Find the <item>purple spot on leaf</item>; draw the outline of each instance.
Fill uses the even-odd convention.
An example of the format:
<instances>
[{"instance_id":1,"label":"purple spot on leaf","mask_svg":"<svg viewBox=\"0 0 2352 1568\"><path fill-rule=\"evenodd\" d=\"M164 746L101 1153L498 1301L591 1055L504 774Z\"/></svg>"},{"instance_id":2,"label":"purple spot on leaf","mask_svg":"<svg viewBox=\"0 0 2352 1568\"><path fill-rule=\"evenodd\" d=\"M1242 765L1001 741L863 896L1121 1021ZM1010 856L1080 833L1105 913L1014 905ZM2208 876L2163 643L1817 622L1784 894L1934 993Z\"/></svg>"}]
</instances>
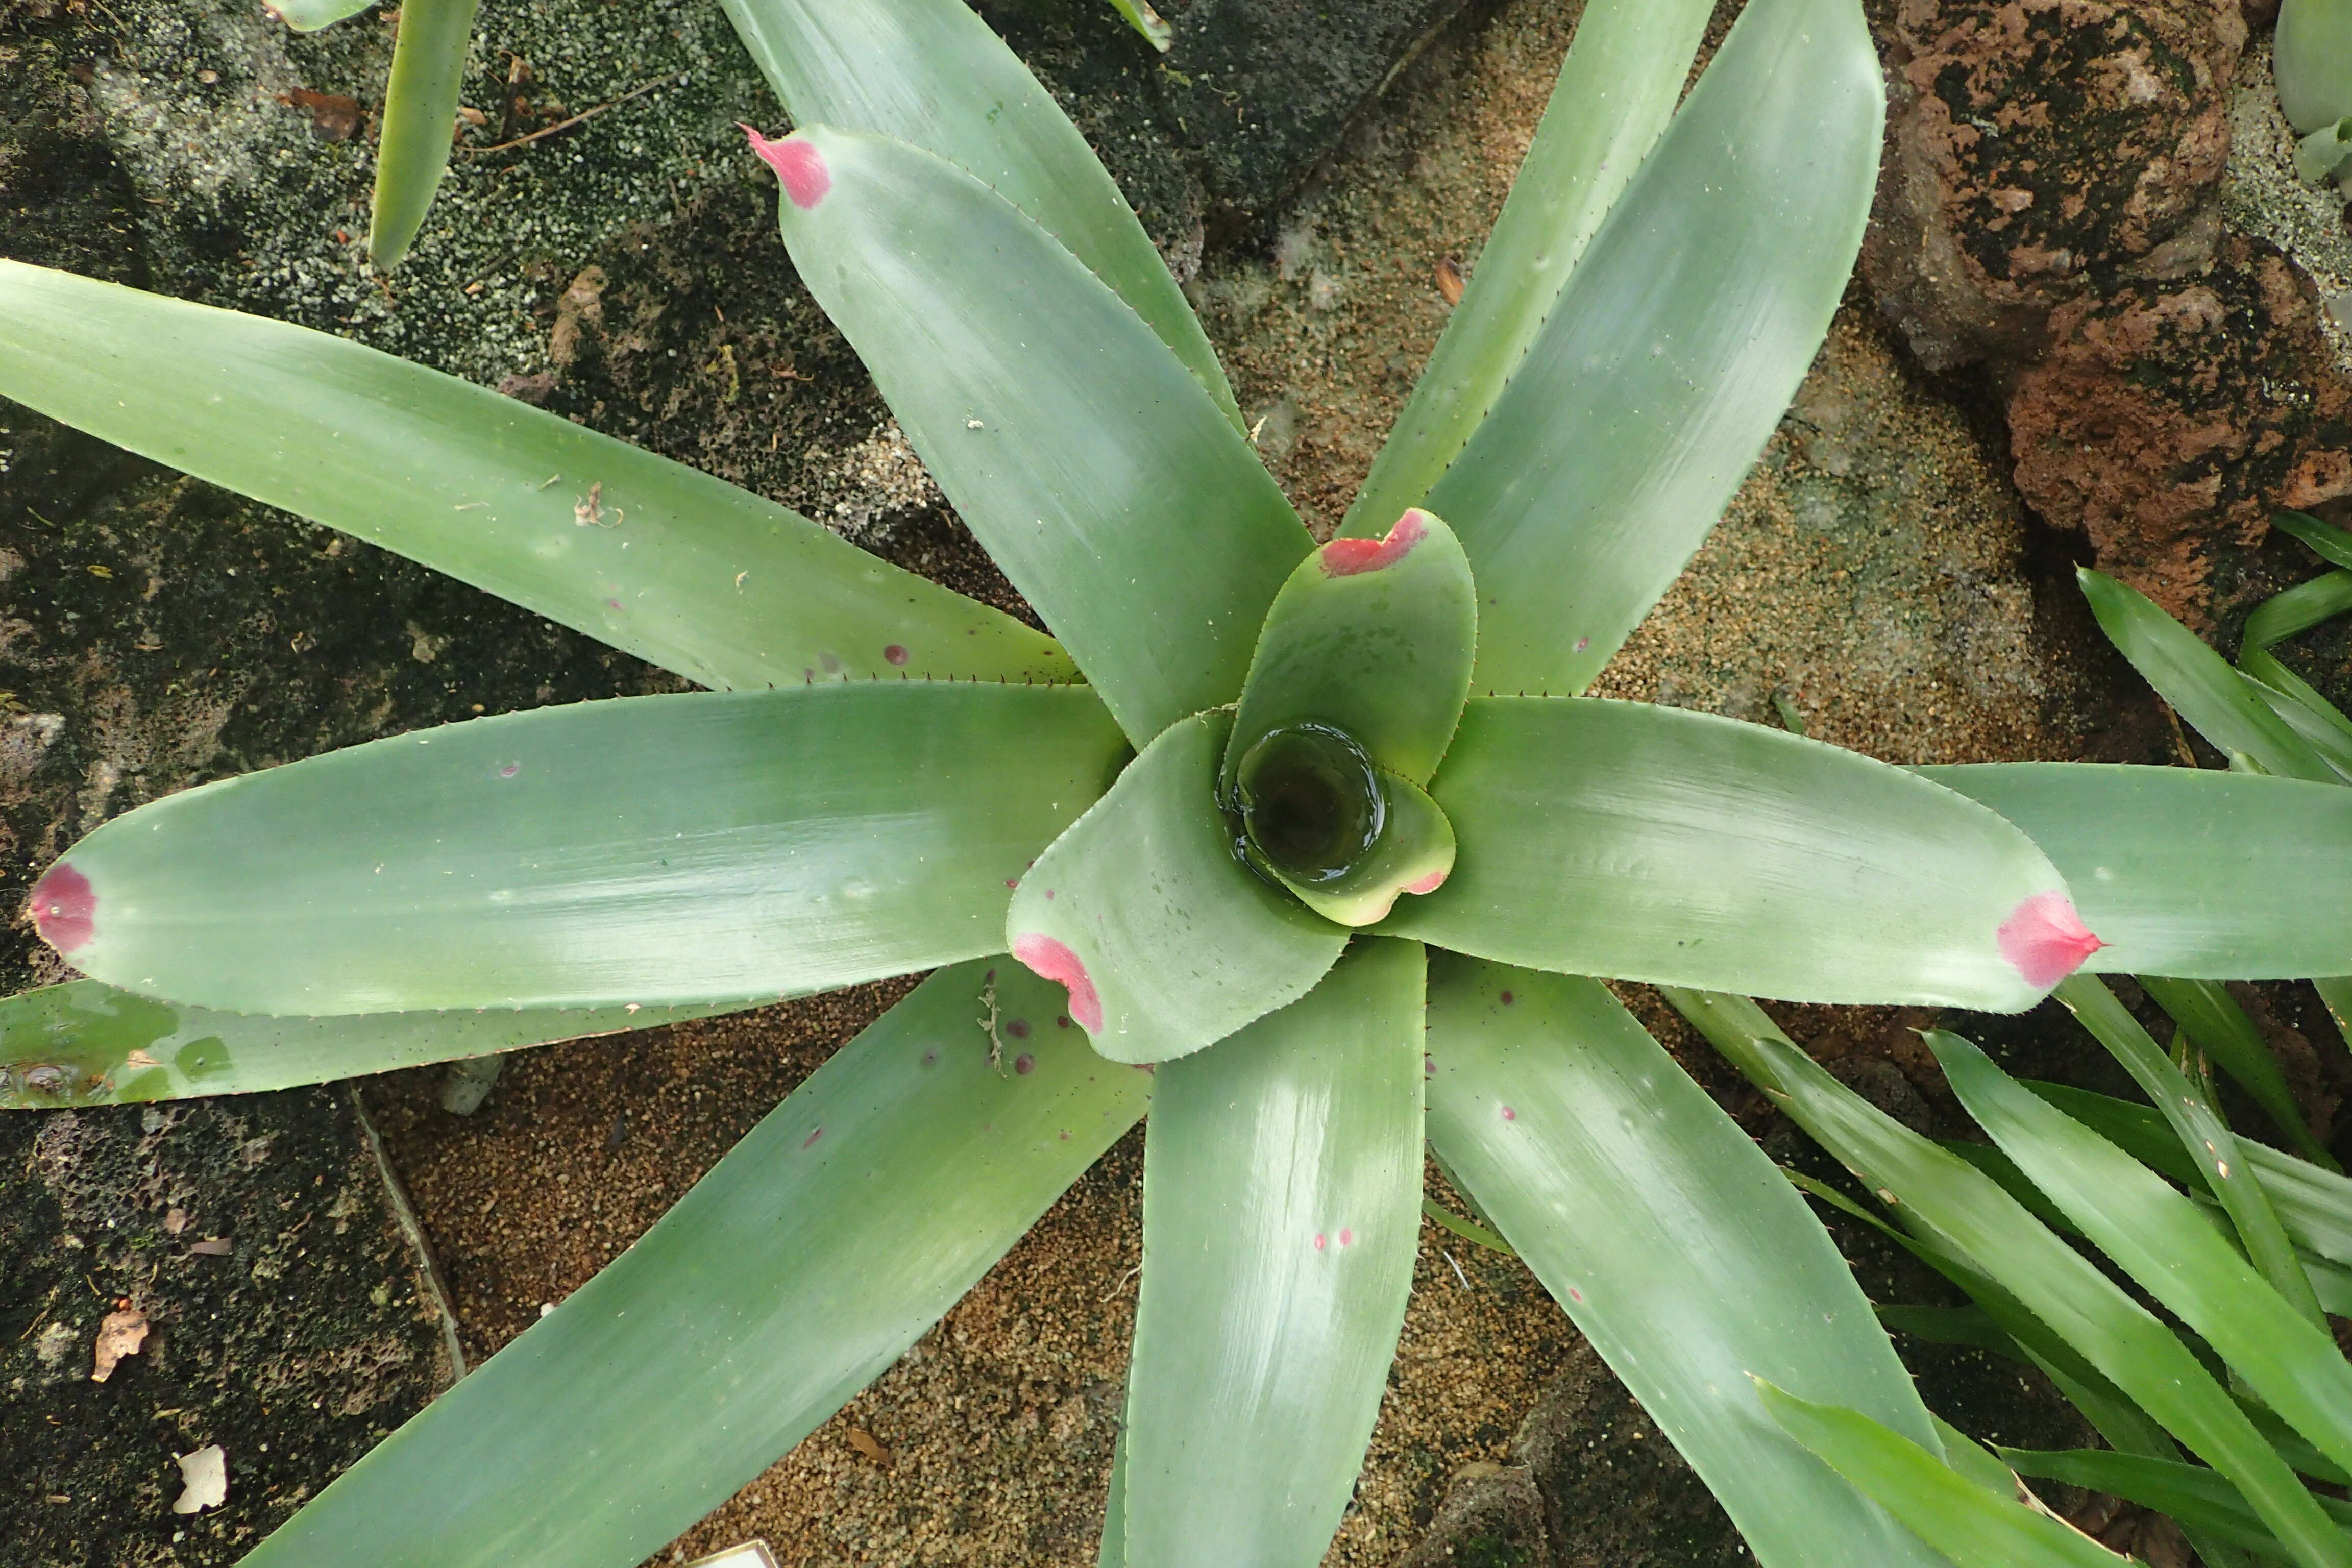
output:
<instances>
[{"instance_id":1,"label":"purple spot on leaf","mask_svg":"<svg viewBox=\"0 0 2352 1568\"><path fill-rule=\"evenodd\" d=\"M1031 1032L1030 1024L1024 1019L1015 1018L1007 1025L1006 1031L1014 1039L1026 1039Z\"/></svg>"},{"instance_id":2,"label":"purple spot on leaf","mask_svg":"<svg viewBox=\"0 0 2352 1568\"><path fill-rule=\"evenodd\" d=\"M498 776L503 779L509 779L518 775L521 768L520 762L511 762L500 765L498 770Z\"/></svg>"},{"instance_id":3,"label":"purple spot on leaf","mask_svg":"<svg viewBox=\"0 0 2352 1568\"><path fill-rule=\"evenodd\" d=\"M1065 1029L1070 1027L1072 1021L1067 1015L1059 1015L1056 1018L1056 1026Z\"/></svg>"},{"instance_id":4,"label":"purple spot on leaf","mask_svg":"<svg viewBox=\"0 0 2352 1568\"><path fill-rule=\"evenodd\" d=\"M1570 1286L1569 1292L1572 1300L1580 1303L1585 1299L1580 1289Z\"/></svg>"},{"instance_id":5,"label":"purple spot on leaf","mask_svg":"<svg viewBox=\"0 0 2352 1568\"><path fill-rule=\"evenodd\" d=\"M1515 1000L1514 993L1507 989L1498 994L1501 1005L1507 1006L1513 1005Z\"/></svg>"},{"instance_id":6,"label":"purple spot on leaf","mask_svg":"<svg viewBox=\"0 0 2352 1568\"><path fill-rule=\"evenodd\" d=\"M1313 1246L1316 1250L1320 1251L1325 1250L1327 1247L1327 1239L1325 1236L1318 1233L1313 1237Z\"/></svg>"},{"instance_id":7,"label":"purple spot on leaf","mask_svg":"<svg viewBox=\"0 0 2352 1568\"><path fill-rule=\"evenodd\" d=\"M887 646L883 651L883 657L887 663L895 667L905 666L909 657L907 648L903 645L891 644Z\"/></svg>"},{"instance_id":8,"label":"purple spot on leaf","mask_svg":"<svg viewBox=\"0 0 2352 1568\"><path fill-rule=\"evenodd\" d=\"M1584 651L1590 647L1591 639L1588 636L1579 638L1575 644L1573 651L1580 653Z\"/></svg>"},{"instance_id":9,"label":"purple spot on leaf","mask_svg":"<svg viewBox=\"0 0 2352 1568\"><path fill-rule=\"evenodd\" d=\"M1034 1072L1035 1066L1035 1060L1033 1055L1024 1052L1015 1058L1013 1067L1016 1075L1025 1076Z\"/></svg>"},{"instance_id":10,"label":"purple spot on leaf","mask_svg":"<svg viewBox=\"0 0 2352 1568\"><path fill-rule=\"evenodd\" d=\"M1507 1121L1515 1121L1517 1115L1516 1109L1508 1105L1503 1105L1500 1110L1500 1117Z\"/></svg>"},{"instance_id":11,"label":"purple spot on leaf","mask_svg":"<svg viewBox=\"0 0 2352 1568\"><path fill-rule=\"evenodd\" d=\"M1352 1229L1343 1228L1339 1235L1339 1245L1344 1247L1352 1244Z\"/></svg>"},{"instance_id":12,"label":"purple spot on leaf","mask_svg":"<svg viewBox=\"0 0 2352 1568\"><path fill-rule=\"evenodd\" d=\"M802 1146L804 1150L814 1145L822 1136L824 1128L820 1125L808 1134Z\"/></svg>"}]
</instances>

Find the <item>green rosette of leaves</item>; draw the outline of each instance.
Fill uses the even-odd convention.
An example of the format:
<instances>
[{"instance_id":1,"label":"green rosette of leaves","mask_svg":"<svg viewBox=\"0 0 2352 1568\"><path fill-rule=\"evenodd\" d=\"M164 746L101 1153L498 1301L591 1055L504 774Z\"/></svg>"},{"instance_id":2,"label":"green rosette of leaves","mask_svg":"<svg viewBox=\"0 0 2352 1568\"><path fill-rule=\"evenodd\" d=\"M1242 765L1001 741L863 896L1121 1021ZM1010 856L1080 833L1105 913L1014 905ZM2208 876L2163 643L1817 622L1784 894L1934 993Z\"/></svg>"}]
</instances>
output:
<instances>
[{"instance_id":1,"label":"green rosette of leaves","mask_svg":"<svg viewBox=\"0 0 2352 1568\"><path fill-rule=\"evenodd\" d=\"M1590 975L1804 1001L2024 1008L2113 943L2196 980L2311 963L2352 973L2352 930L2272 955L2279 922L2191 878L2138 877L2071 841L2124 818L2180 830L2202 799L2136 791L2135 769L2066 777L2034 837L1957 786L1776 730L1580 694L1696 552L1782 415L1836 310L1869 211L1884 117L1879 68L1855 0L1753 0L1685 99L1707 5L1592 2L1476 274L1339 538L1318 545L1250 447L1223 370L1133 214L1050 96L959 0L729 0L731 17L801 128L754 148L780 175L783 243L961 515L1053 636L872 559L794 512L551 416L324 334L0 262L0 394L198 476L416 558L714 689L478 719L185 791L99 826L43 875L29 913L86 981L0 1004L0 1099L22 1107L250 1089L505 1048L925 970L937 972L790 1097L625 1256L310 1501L248 1563L627 1567L663 1547L886 1370L1147 1107L1144 1279L1103 1561L1145 1567L1318 1563L1349 1504L1400 1330L1417 1239L1424 1140L1633 1388L1769 1564L1934 1564L1936 1552L1786 1429L1760 1387L1865 1415L1937 1458L1938 1436L1827 1236L1739 1129ZM2102 918L2086 930L2070 876L2098 879Z\"/></svg>"}]
</instances>

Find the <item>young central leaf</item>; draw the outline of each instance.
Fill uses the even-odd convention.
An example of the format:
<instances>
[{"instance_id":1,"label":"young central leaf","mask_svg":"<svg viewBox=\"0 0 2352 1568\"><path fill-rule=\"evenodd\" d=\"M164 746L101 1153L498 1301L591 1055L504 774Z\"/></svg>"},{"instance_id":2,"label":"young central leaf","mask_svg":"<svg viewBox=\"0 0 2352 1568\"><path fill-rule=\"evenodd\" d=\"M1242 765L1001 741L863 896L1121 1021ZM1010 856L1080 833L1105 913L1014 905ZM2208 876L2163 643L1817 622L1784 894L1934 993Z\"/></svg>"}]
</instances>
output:
<instances>
[{"instance_id":1,"label":"young central leaf","mask_svg":"<svg viewBox=\"0 0 2352 1568\"><path fill-rule=\"evenodd\" d=\"M1455 848L1451 826L1423 788L1445 753L1466 698L1475 641L1475 595L1466 558L1445 522L1418 509L1405 511L1385 538L1337 540L1310 553L1291 574L1265 617L1218 781L1220 802L1235 823L1237 854L1325 917L1351 926L1385 917L1400 893L1433 891L1451 870Z\"/></svg>"},{"instance_id":2,"label":"young central leaf","mask_svg":"<svg viewBox=\"0 0 2352 1568\"><path fill-rule=\"evenodd\" d=\"M1387 803L1374 765L1352 738L1328 726L1308 723L1276 730L1257 742L1239 763L1234 798L1248 840L1284 878L1316 885L1335 882L1356 866L1379 840L1387 817Z\"/></svg>"}]
</instances>

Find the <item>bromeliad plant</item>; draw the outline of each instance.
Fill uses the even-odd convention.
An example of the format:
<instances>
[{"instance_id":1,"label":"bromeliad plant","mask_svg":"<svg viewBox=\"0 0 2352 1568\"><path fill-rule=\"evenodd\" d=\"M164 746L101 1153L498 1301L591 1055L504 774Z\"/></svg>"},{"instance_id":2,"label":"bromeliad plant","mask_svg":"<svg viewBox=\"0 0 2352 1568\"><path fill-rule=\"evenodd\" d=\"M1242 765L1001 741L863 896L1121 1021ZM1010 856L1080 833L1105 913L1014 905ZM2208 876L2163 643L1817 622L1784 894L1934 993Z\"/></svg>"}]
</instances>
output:
<instances>
[{"instance_id":1,"label":"bromeliad plant","mask_svg":"<svg viewBox=\"0 0 2352 1568\"><path fill-rule=\"evenodd\" d=\"M26 1105L255 1089L629 1026L929 968L939 971L797 1090L630 1251L315 1499L250 1562L633 1564L766 1467L902 1352L1149 1104L1143 1284L1103 1556L1139 1567L1319 1561L1360 1468L1409 1289L1424 1137L1714 1489L1764 1563L1934 1563L1936 1554L1771 1421L1749 1374L1937 1447L1935 1430L1833 1247L1753 1145L1587 974L1804 999L2022 1008L2087 959L2196 977L2295 973L2312 942L2352 972L2352 930L2300 931L2296 866L2250 891L2232 861L2174 855L2300 788L2296 782L2084 769L2001 795L2001 771L1932 780L1774 730L1577 693L1697 548L1789 401L1835 310L1868 212L1883 115L1878 66L1854 0L1755 0L1677 110L1709 5L1594 0L1478 271L1338 539L1318 547L1249 447L1231 391L1183 298L1086 144L1013 57L957 0L737 0L737 22L801 130L756 147L782 178L781 226L803 279L860 352L931 472L1055 638L874 560L784 509L509 400L324 335L0 263L0 393L198 475L394 548L722 690L508 715L397 738L181 794L101 826L46 873L30 900L41 933L92 978L12 1003L2 1091Z\"/></svg>"}]
</instances>

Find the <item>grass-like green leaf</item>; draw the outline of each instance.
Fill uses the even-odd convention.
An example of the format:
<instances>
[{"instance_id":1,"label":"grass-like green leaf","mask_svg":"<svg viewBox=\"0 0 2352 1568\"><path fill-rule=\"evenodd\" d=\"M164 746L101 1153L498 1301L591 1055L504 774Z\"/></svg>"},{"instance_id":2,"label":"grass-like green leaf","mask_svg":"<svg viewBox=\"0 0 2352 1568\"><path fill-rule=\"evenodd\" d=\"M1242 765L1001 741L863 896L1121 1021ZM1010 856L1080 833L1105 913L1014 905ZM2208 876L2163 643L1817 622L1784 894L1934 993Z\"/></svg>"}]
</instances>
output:
<instances>
[{"instance_id":1,"label":"grass-like green leaf","mask_svg":"<svg viewBox=\"0 0 2352 1568\"><path fill-rule=\"evenodd\" d=\"M919 145L971 172L1045 227L1121 298L1181 361L1238 429L1242 422L1224 374L1188 303L1125 197L1060 106L995 33L961 0L721 0L736 32L794 121L870 131Z\"/></svg>"},{"instance_id":2,"label":"grass-like green leaf","mask_svg":"<svg viewBox=\"0 0 2352 1568\"><path fill-rule=\"evenodd\" d=\"M2096 571L2079 569L2077 577L2102 628L2148 683L2211 743L2225 753L2242 752L2273 775L2326 783L2337 782L2334 773L2217 652L2140 593Z\"/></svg>"},{"instance_id":3,"label":"grass-like green leaf","mask_svg":"<svg viewBox=\"0 0 2352 1568\"><path fill-rule=\"evenodd\" d=\"M405 257L421 226L450 158L463 75L478 0L403 0L379 142L368 246L371 263L380 271L391 270Z\"/></svg>"},{"instance_id":4,"label":"grass-like green leaf","mask_svg":"<svg viewBox=\"0 0 2352 1568\"><path fill-rule=\"evenodd\" d=\"M1987 805L2023 829L2063 871L2085 924L2107 944L2087 961L2085 970L2222 979L2352 973L2352 790L2299 781L2201 770L2078 763L2002 763L1927 767L1916 772Z\"/></svg>"},{"instance_id":5,"label":"grass-like green leaf","mask_svg":"<svg viewBox=\"0 0 2352 1568\"><path fill-rule=\"evenodd\" d=\"M2206 1184L2226 1210L2240 1242L2262 1276L2315 1327L2324 1326L2323 1315L2294 1248L2234 1132L2109 989L2095 976L2077 975L2061 984L2055 995L2127 1071L2161 1112L2190 1159L2212 1171Z\"/></svg>"},{"instance_id":6,"label":"grass-like green leaf","mask_svg":"<svg viewBox=\"0 0 2352 1568\"><path fill-rule=\"evenodd\" d=\"M1665 132L1618 199L1484 421L1428 493L1426 505L1454 524L1478 574L1481 616L1477 685L1499 692L1577 692L1589 683L1699 547L1779 422L1819 348L1850 276L1874 188L1883 119L1882 69L1856 0L1752 0ZM1359 526L1376 532L1386 521L1368 512Z\"/></svg>"},{"instance_id":7,"label":"grass-like green leaf","mask_svg":"<svg viewBox=\"0 0 2352 1568\"><path fill-rule=\"evenodd\" d=\"M1051 640L1007 616L887 564L782 506L528 405L331 335L0 259L0 395L192 475L376 543L711 687L756 687L874 675L1068 680L1076 670Z\"/></svg>"},{"instance_id":8,"label":"grass-like green leaf","mask_svg":"<svg viewBox=\"0 0 2352 1568\"><path fill-rule=\"evenodd\" d=\"M894 683L646 697L541 710L404 735L183 792L112 820L84 839L37 885L31 902L44 934L92 978L198 1005L285 1014L369 1013L436 1008L702 1004L820 990L999 951L1009 882L1106 788L1126 746L1087 690Z\"/></svg>"},{"instance_id":9,"label":"grass-like green leaf","mask_svg":"<svg viewBox=\"0 0 2352 1568\"><path fill-rule=\"evenodd\" d=\"M1124 1552L1129 1568L1225 1568L1243 1563L1312 1568L1321 1561L1356 1485L1402 1321L1418 1242L1423 1152L1423 951L1417 943L1364 939L1303 998L1209 1048L1157 1069L1144 1163L1144 1256L1129 1384Z\"/></svg>"},{"instance_id":10,"label":"grass-like green leaf","mask_svg":"<svg viewBox=\"0 0 2352 1568\"><path fill-rule=\"evenodd\" d=\"M2084 1488L2122 1499L2172 1517L2185 1527L2207 1531L2231 1542L2274 1558L2285 1556L2285 1550L2228 1479L2209 1468L2179 1462L2097 1449L2043 1451L2001 1447L1995 1450L2018 1474ZM2352 1504L2322 1496L2316 1500L2342 1525L2352 1526Z\"/></svg>"},{"instance_id":11,"label":"grass-like green leaf","mask_svg":"<svg viewBox=\"0 0 2352 1568\"><path fill-rule=\"evenodd\" d=\"M1767 1568L1811 1568L1817 1563L1931 1564L1938 1559L1798 1447L1774 1431L1756 1404L1751 1372L1872 1411L1926 1445L1937 1441L1916 1394L1830 1238L1755 1144L1598 983L1434 953L1431 956L1429 1130L1433 1149L1708 1485Z\"/></svg>"},{"instance_id":12,"label":"grass-like green leaf","mask_svg":"<svg viewBox=\"0 0 2352 1568\"><path fill-rule=\"evenodd\" d=\"M1164 53L1171 47L1173 37L1172 28L1146 0L1109 0L1114 9L1154 48Z\"/></svg>"},{"instance_id":13,"label":"grass-like green leaf","mask_svg":"<svg viewBox=\"0 0 2352 1568\"><path fill-rule=\"evenodd\" d=\"M1144 1110L1150 1077L1101 1061L1076 1033L1051 1026L1055 993L1000 957L935 974L799 1088L612 1265L365 1457L247 1558L247 1568L365 1563L371 1568L510 1568L525 1561L586 1568L633 1568L769 1466L905 1352ZM983 975L992 973L1000 1011L1034 1023L1024 1070L992 1070L980 1017Z\"/></svg>"},{"instance_id":14,"label":"grass-like green leaf","mask_svg":"<svg viewBox=\"0 0 2352 1568\"><path fill-rule=\"evenodd\" d=\"M2248 616L2242 638L2248 647L2265 649L2352 608L2352 571L2339 569L2296 585L2271 597Z\"/></svg>"},{"instance_id":15,"label":"grass-like green leaf","mask_svg":"<svg viewBox=\"0 0 2352 1568\"><path fill-rule=\"evenodd\" d=\"M2341 568L2352 568L2352 532L2301 512L2283 510L2272 513L2272 525L2302 542L2329 563Z\"/></svg>"},{"instance_id":16,"label":"grass-like green leaf","mask_svg":"<svg viewBox=\"0 0 2352 1568\"><path fill-rule=\"evenodd\" d=\"M2274 712L2333 769L2340 782L2352 783L2352 721L2326 698L2264 649L2249 646L2242 651L2238 668Z\"/></svg>"},{"instance_id":17,"label":"grass-like green leaf","mask_svg":"<svg viewBox=\"0 0 2352 1568\"><path fill-rule=\"evenodd\" d=\"M1591 0L1583 10L1546 110L1465 290L1341 527L1343 536L1374 536L1423 499L1470 437L1530 348L1594 234L1664 129L1680 97L1713 6L1706 0Z\"/></svg>"},{"instance_id":18,"label":"grass-like green leaf","mask_svg":"<svg viewBox=\"0 0 2352 1568\"><path fill-rule=\"evenodd\" d=\"M1005 917L1003 944L1030 966L1070 987L1068 1014L1092 1035L1097 1048L1116 1061L1147 1064L1188 1055L1306 995L1340 955L1348 931L1305 909L1245 867L1233 853L1233 832L1215 803L1215 780L1232 715L1213 711L1172 726L1129 766L1106 795L1024 871Z\"/></svg>"},{"instance_id":19,"label":"grass-like green leaf","mask_svg":"<svg viewBox=\"0 0 2352 1568\"><path fill-rule=\"evenodd\" d=\"M264 9L291 29L298 32L315 31L358 14L369 7L375 0L265 0Z\"/></svg>"},{"instance_id":20,"label":"grass-like green leaf","mask_svg":"<svg viewBox=\"0 0 2352 1568\"><path fill-rule=\"evenodd\" d=\"M2338 1466L2352 1466L2352 1368L2320 1325L2300 1312L2196 1213L2188 1199L2130 1157L2017 1084L1965 1039L1938 1030L1927 1037L1961 1103L2029 1176L2134 1280L2209 1342L2264 1402Z\"/></svg>"},{"instance_id":21,"label":"grass-like green leaf","mask_svg":"<svg viewBox=\"0 0 2352 1568\"><path fill-rule=\"evenodd\" d=\"M2030 1508L2013 1497L2002 1498L1974 1478L1964 1475L1914 1441L1854 1410L1797 1398L1759 1377L1758 1388L1764 1407L1782 1427L1959 1568L2118 1568L2124 1560L2049 1513Z\"/></svg>"},{"instance_id":22,"label":"grass-like green leaf","mask_svg":"<svg viewBox=\"0 0 2352 1568\"><path fill-rule=\"evenodd\" d=\"M92 981L75 981L0 999L0 1110L37 1110L264 1091L478 1056L559 1040L646 1028L728 1010L725 1006L388 1013L360 1016L287 1017L220 1012L156 1002Z\"/></svg>"},{"instance_id":23,"label":"grass-like green leaf","mask_svg":"<svg viewBox=\"0 0 2352 1568\"><path fill-rule=\"evenodd\" d=\"M1981 1173L1871 1106L1799 1050L1754 1004L1742 997L1667 990L1668 1000L1779 1107L1864 1182L1898 1207L1916 1232L1923 1228L2014 1295L2040 1328L2060 1339L2131 1400L2236 1484L2305 1568L2352 1566L2352 1548L2236 1403L2171 1331ZM2053 1192L2080 1222L2084 1213ZM2011 1148L2029 1175L2039 1173ZM2309 1332L2290 1310L2285 1320Z\"/></svg>"},{"instance_id":24,"label":"grass-like green leaf","mask_svg":"<svg viewBox=\"0 0 2352 1568\"><path fill-rule=\"evenodd\" d=\"M2083 939L2065 935L2062 879L2024 836L1982 807L1898 769L1800 737L1699 713L1593 699L1473 699L1433 790L1461 841L1455 870L1441 889L1402 903L1386 929L1462 952L1542 969L1685 984L1700 981L1799 1000L1944 1003L2006 1012L2032 1005Z\"/></svg>"},{"instance_id":25,"label":"grass-like green leaf","mask_svg":"<svg viewBox=\"0 0 2352 1568\"><path fill-rule=\"evenodd\" d=\"M1313 552L1295 568L1274 601L1258 638L1241 698L1223 777L1229 783L1244 752L1273 729L1306 721L1333 725L1349 733L1381 767L1425 787L1445 752L1469 691L1476 636L1476 591L1460 543L1443 520L1417 509L1405 512L1381 541L1339 538Z\"/></svg>"},{"instance_id":26,"label":"grass-like green leaf","mask_svg":"<svg viewBox=\"0 0 2352 1568\"><path fill-rule=\"evenodd\" d=\"M2249 1094L2308 1161L2340 1171L2340 1167L2311 1132L2281 1067L2252 1019L2219 981L2185 980L2147 975L2140 977L2146 991L2238 1085Z\"/></svg>"},{"instance_id":27,"label":"grass-like green leaf","mask_svg":"<svg viewBox=\"0 0 2352 1568\"><path fill-rule=\"evenodd\" d=\"M1268 605L1313 542L1251 447L1133 311L1039 226L970 174L913 145L866 132L814 127L767 149L789 181L779 209L784 237L811 290L857 349L919 453L990 554L1067 645L1139 749L1177 720L1236 699Z\"/></svg>"}]
</instances>

